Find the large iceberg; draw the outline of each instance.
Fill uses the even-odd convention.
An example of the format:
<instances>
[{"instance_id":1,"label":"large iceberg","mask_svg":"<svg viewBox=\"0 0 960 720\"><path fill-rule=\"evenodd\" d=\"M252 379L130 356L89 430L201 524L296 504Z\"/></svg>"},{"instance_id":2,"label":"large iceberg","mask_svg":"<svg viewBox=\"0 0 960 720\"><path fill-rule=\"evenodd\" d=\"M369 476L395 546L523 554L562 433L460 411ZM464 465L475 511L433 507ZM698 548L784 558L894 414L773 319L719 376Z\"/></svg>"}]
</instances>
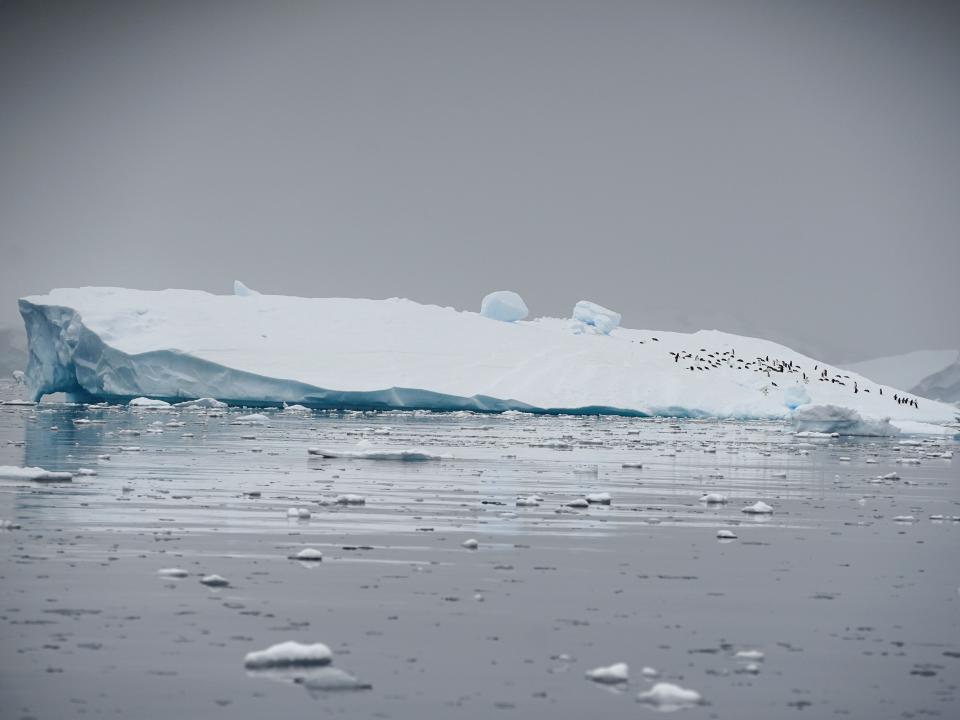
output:
<instances>
[{"instance_id":1,"label":"large iceberg","mask_svg":"<svg viewBox=\"0 0 960 720\"><path fill-rule=\"evenodd\" d=\"M855 408L863 417L941 423L953 421L954 407L923 399L916 408L896 403L891 389L831 368L772 342L714 331L685 334L612 328L609 335L577 333L568 320L545 318L530 321L492 322L479 314L397 299L381 300L331 298L313 299L262 294L220 295L188 290L143 291L112 288L77 288L24 298L19 302L29 338L28 386L35 400L48 393L66 392L75 398L125 402L140 396L174 402L206 397L240 404L297 404L319 408L412 409L601 413L736 418L786 418L796 400ZM796 383L804 383L804 391L783 392ZM818 380L825 368L831 381Z\"/></svg>"}]
</instances>

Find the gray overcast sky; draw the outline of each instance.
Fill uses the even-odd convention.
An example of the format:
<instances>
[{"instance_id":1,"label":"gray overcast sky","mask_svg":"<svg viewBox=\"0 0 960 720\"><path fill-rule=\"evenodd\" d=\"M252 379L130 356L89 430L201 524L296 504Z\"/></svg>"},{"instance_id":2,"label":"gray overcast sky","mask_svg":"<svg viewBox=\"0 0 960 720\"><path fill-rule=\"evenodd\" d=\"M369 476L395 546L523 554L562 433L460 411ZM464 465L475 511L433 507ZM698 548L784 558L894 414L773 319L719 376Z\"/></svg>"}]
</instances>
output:
<instances>
[{"instance_id":1,"label":"gray overcast sky","mask_svg":"<svg viewBox=\"0 0 960 720\"><path fill-rule=\"evenodd\" d=\"M476 310L484 292L504 288L519 290L535 315L566 315L578 299L588 298L622 311L627 327L719 328L771 337L835 362L933 347L960 347L960 14L955 3L813 2L299 2L0 2L0 326L17 324L16 297L60 286L192 287L227 293L235 277L260 290L312 296L405 297Z\"/></svg>"}]
</instances>

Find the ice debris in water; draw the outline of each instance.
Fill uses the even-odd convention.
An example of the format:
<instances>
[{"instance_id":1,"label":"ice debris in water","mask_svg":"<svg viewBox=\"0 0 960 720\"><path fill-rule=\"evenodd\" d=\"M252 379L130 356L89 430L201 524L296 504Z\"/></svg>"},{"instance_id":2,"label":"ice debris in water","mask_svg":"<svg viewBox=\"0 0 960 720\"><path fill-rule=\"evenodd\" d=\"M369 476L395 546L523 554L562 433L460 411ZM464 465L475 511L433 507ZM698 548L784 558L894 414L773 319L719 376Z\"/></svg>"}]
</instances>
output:
<instances>
[{"instance_id":1,"label":"ice debris in water","mask_svg":"<svg viewBox=\"0 0 960 720\"><path fill-rule=\"evenodd\" d=\"M229 581L225 578L216 574L211 574L202 577L199 581L203 584L210 587L224 587L229 585Z\"/></svg>"},{"instance_id":2,"label":"ice debris in water","mask_svg":"<svg viewBox=\"0 0 960 720\"><path fill-rule=\"evenodd\" d=\"M334 498L334 503L340 505L365 505L366 501L365 497L360 495L347 493L349 494L342 494Z\"/></svg>"},{"instance_id":3,"label":"ice debris in water","mask_svg":"<svg viewBox=\"0 0 960 720\"><path fill-rule=\"evenodd\" d=\"M279 667L329 665L332 659L332 654L329 648L323 643L303 644L293 641L288 641L271 646L267 649L248 653L244 660L245 667L249 669L257 669Z\"/></svg>"},{"instance_id":4,"label":"ice debris in water","mask_svg":"<svg viewBox=\"0 0 960 720\"><path fill-rule=\"evenodd\" d=\"M472 538L466 540L462 542L462 547L469 549L474 550L478 548L479 544L477 540Z\"/></svg>"},{"instance_id":5,"label":"ice debris in water","mask_svg":"<svg viewBox=\"0 0 960 720\"><path fill-rule=\"evenodd\" d=\"M737 535L733 532L729 530L722 529L717 531L716 537L721 540L732 540L737 539Z\"/></svg>"},{"instance_id":6,"label":"ice debris in water","mask_svg":"<svg viewBox=\"0 0 960 720\"><path fill-rule=\"evenodd\" d=\"M822 405L808 405L799 406L793 411L791 419L796 429L801 432L837 433L841 435L856 436L896 436L902 432L899 428L891 424L889 418L875 419L864 418L853 408L828 404Z\"/></svg>"},{"instance_id":7,"label":"ice debris in water","mask_svg":"<svg viewBox=\"0 0 960 720\"><path fill-rule=\"evenodd\" d=\"M769 514L773 513L773 508L762 501L758 501L753 505L741 509L743 513L752 514Z\"/></svg>"},{"instance_id":8,"label":"ice debris in water","mask_svg":"<svg viewBox=\"0 0 960 720\"><path fill-rule=\"evenodd\" d=\"M593 302L581 299L574 307L572 317L584 325L595 328L598 333L606 335L619 326L621 319L620 314Z\"/></svg>"},{"instance_id":9,"label":"ice debris in water","mask_svg":"<svg viewBox=\"0 0 960 720\"><path fill-rule=\"evenodd\" d=\"M308 455L331 459L337 459L395 460L404 461L429 461L445 459L447 456L437 454L418 449L382 450L371 449L367 450L339 451L328 450L317 448L308 448Z\"/></svg>"},{"instance_id":10,"label":"ice debris in water","mask_svg":"<svg viewBox=\"0 0 960 720\"><path fill-rule=\"evenodd\" d=\"M302 561L319 562L324 558L322 552L313 548L304 548L290 558Z\"/></svg>"},{"instance_id":11,"label":"ice debris in water","mask_svg":"<svg viewBox=\"0 0 960 720\"><path fill-rule=\"evenodd\" d=\"M626 663L620 662L608 666L595 668L586 672L585 674L587 678L595 682L609 684L623 683L629 681L629 668Z\"/></svg>"},{"instance_id":12,"label":"ice debris in water","mask_svg":"<svg viewBox=\"0 0 960 720\"><path fill-rule=\"evenodd\" d=\"M708 493L700 497L700 502L708 504L723 504L728 502L727 496L719 493Z\"/></svg>"},{"instance_id":13,"label":"ice debris in water","mask_svg":"<svg viewBox=\"0 0 960 720\"><path fill-rule=\"evenodd\" d=\"M522 320L527 317L529 311L521 296L515 292L506 290L491 292L483 298L480 312L482 316L495 320L506 322L512 322Z\"/></svg>"},{"instance_id":14,"label":"ice debris in water","mask_svg":"<svg viewBox=\"0 0 960 720\"><path fill-rule=\"evenodd\" d=\"M585 498L589 504L601 504L608 505L612 503L612 498L610 494L606 492L596 493L588 494Z\"/></svg>"},{"instance_id":15,"label":"ice debris in water","mask_svg":"<svg viewBox=\"0 0 960 720\"><path fill-rule=\"evenodd\" d=\"M157 570L157 575L168 578L184 578L188 576L188 572L186 570L179 568L165 568Z\"/></svg>"},{"instance_id":16,"label":"ice debris in water","mask_svg":"<svg viewBox=\"0 0 960 720\"><path fill-rule=\"evenodd\" d=\"M253 413L251 414L241 415L234 418L231 424L238 425L244 424L245 425L261 425L269 423L269 418L265 415L261 413Z\"/></svg>"},{"instance_id":17,"label":"ice debris in water","mask_svg":"<svg viewBox=\"0 0 960 720\"><path fill-rule=\"evenodd\" d=\"M306 520L311 518L311 513L309 509L305 508L294 508L296 507L287 509L287 516L291 518L303 519Z\"/></svg>"},{"instance_id":18,"label":"ice debris in water","mask_svg":"<svg viewBox=\"0 0 960 720\"><path fill-rule=\"evenodd\" d=\"M690 689L686 689L671 683L661 682L656 684L649 690L638 695L638 700L651 705L662 711L673 711L691 707L701 703L700 693Z\"/></svg>"},{"instance_id":19,"label":"ice debris in water","mask_svg":"<svg viewBox=\"0 0 960 720\"><path fill-rule=\"evenodd\" d=\"M139 397L132 400L128 403L128 407L132 407L146 409L158 409L169 408L171 407L170 403L161 400L144 397Z\"/></svg>"},{"instance_id":20,"label":"ice debris in water","mask_svg":"<svg viewBox=\"0 0 960 720\"><path fill-rule=\"evenodd\" d=\"M40 467L0 466L0 478L18 480L29 480L39 482L71 482L74 474L67 472L49 471Z\"/></svg>"},{"instance_id":21,"label":"ice debris in water","mask_svg":"<svg viewBox=\"0 0 960 720\"><path fill-rule=\"evenodd\" d=\"M228 407L227 403L209 397L207 398L202 398L176 403L174 407L188 409L223 409Z\"/></svg>"},{"instance_id":22,"label":"ice debris in water","mask_svg":"<svg viewBox=\"0 0 960 720\"><path fill-rule=\"evenodd\" d=\"M589 507L589 501L585 498L578 498L566 504L567 507L574 508L585 508Z\"/></svg>"},{"instance_id":23,"label":"ice debris in water","mask_svg":"<svg viewBox=\"0 0 960 720\"><path fill-rule=\"evenodd\" d=\"M751 649L749 650L741 650L735 653L734 657L739 660L752 661L762 661L766 655L762 651L755 649Z\"/></svg>"}]
</instances>

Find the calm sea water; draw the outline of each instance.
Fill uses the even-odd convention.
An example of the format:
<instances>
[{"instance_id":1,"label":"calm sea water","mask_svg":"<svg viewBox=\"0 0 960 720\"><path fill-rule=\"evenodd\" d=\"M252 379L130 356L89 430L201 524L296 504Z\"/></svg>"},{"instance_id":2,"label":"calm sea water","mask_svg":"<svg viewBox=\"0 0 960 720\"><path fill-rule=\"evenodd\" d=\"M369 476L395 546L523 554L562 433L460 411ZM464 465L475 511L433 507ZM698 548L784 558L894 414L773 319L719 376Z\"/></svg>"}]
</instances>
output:
<instances>
[{"instance_id":1,"label":"calm sea water","mask_svg":"<svg viewBox=\"0 0 960 720\"><path fill-rule=\"evenodd\" d=\"M267 424L236 424L245 411L142 411L49 404L36 407L0 406L0 464L95 472L64 484L0 481L0 545L0 715L4 718L169 718L355 717L359 718L632 717L658 712L636 696L661 680L700 692L703 702L681 711L692 718L957 717L960 674L960 461L941 456L960 447L952 440L843 439L803 441L782 424L652 419L415 413L266 413ZM373 686L367 690L332 692L309 687L295 673L247 673L244 654L287 640L326 643L337 666ZM379 449L420 448L447 457L429 462L310 458L306 448L355 449L358 443ZM588 681L585 671L617 662L630 664L630 682L610 687ZM324 561L307 565L289 557L307 546L324 552ZM612 503L569 508L588 494L606 492ZM760 500L774 507L773 515L750 516L740 510ZM211 572L227 578L230 586L210 589L198 580ZM331 503L346 493L363 496L363 506ZM710 506L699 500L706 493L723 493L729 502ZM180 580L156 575L171 566L189 572ZM310 519L288 518L291 507L310 510ZM764 653L760 660L735 656L750 649ZM721 528L737 535L734 541L717 540ZM0 386L3 399L17 394L10 384ZM532 495L538 505L516 505Z\"/></svg>"}]
</instances>

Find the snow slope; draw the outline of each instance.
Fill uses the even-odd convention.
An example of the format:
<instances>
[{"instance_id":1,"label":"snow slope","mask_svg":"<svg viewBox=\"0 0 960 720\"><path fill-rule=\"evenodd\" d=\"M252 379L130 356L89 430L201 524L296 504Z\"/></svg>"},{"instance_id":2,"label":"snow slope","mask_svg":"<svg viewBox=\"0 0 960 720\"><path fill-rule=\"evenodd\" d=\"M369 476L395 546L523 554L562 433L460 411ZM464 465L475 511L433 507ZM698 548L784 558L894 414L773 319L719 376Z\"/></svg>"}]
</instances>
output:
<instances>
[{"instance_id":1,"label":"snow slope","mask_svg":"<svg viewBox=\"0 0 960 720\"><path fill-rule=\"evenodd\" d=\"M928 377L943 370L960 359L960 350L920 350L900 355L884 357L845 365L846 369L878 382L907 390L912 390Z\"/></svg>"},{"instance_id":2,"label":"snow slope","mask_svg":"<svg viewBox=\"0 0 960 720\"><path fill-rule=\"evenodd\" d=\"M577 332L576 321L544 318L507 324L473 313L396 299L382 300L330 298L312 299L272 295L217 295L191 290L142 291L113 288L58 289L19 301L31 345L26 379L34 398L60 390L88 399L125 400L141 396L173 400L211 396L230 402L296 403L317 407L394 408L616 412L643 415L786 418L799 393L790 388L803 382L802 397L812 403L854 407L865 417L891 417L928 422L949 422L956 408L923 400L917 408L894 403L892 390L831 367L828 380L817 380L825 366L776 343L714 331L684 334L614 328L609 335Z\"/></svg>"}]
</instances>

